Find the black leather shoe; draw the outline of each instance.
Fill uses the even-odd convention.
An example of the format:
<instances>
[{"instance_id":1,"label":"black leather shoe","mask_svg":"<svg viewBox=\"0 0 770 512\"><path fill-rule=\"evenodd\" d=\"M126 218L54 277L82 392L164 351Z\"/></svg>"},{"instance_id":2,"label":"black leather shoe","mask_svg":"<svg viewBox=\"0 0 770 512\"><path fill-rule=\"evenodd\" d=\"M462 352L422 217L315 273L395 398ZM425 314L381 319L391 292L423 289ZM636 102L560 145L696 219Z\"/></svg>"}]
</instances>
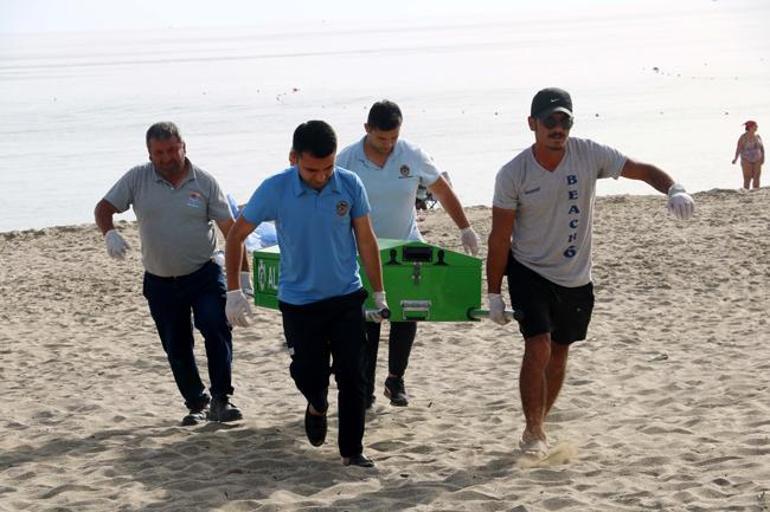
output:
<instances>
[{"instance_id":1,"label":"black leather shoe","mask_svg":"<svg viewBox=\"0 0 770 512\"><path fill-rule=\"evenodd\" d=\"M208 417L210 400L207 395L203 395L199 401L199 402L193 405L188 405L189 411L187 415L182 418L181 423L182 426L193 426L207 421Z\"/></svg>"},{"instance_id":2,"label":"black leather shoe","mask_svg":"<svg viewBox=\"0 0 770 512\"><path fill-rule=\"evenodd\" d=\"M211 421L222 422L229 422L241 420L243 418L240 410L235 405L231 403L227 397L214 397L211 402L209 413L209 418Z\"/></svg>"},{"instance_id":3,"label":"black leather shoe","mask_svg":"<svg viewBox=\"0 0 770 512\"><path fill-rule=\"evenodd\" d=\"M208 414L208 407L197 410L190 410L188 414L182 418L181 423L182 426L192 426L197 425L206 421Z\"/></svg>"},{"instance_id":4,"label":"black leather shoe","mask_svg":"<svg viewBox=\"0 0 770 512\"><path fill-rule=\"evenodd\" d=\"M385 388L384 395L390 399L391 405L398 406L408 406L408 396L406 393L403 378L397 377L389 377L385 381Z\"/></svg>"},{"instance_id":5,"label":"black leather shoe","mask_svg":"<svg viewBox=\"0 0 770 512\"><path fill-rule=\"evenodd\" d=\"M362 453L352 457L343 457L342 461L344 466L356 466L366 468L371 468L375 467L375 463L367 457Z\"/></svg>"},{"instance_id":6,"label":"black leather shoe","mask_svg":"<svg viewBox=\"0 0 770 512\"><path fill-rule=\"evenodd\" d=\"M305 429L306 435L311 445L318 447L324 444L327 432L327 417L325 413L322 415L314 415L310 413L310 405L308 404L305 414Z\"/></svg>"}]
</instances>

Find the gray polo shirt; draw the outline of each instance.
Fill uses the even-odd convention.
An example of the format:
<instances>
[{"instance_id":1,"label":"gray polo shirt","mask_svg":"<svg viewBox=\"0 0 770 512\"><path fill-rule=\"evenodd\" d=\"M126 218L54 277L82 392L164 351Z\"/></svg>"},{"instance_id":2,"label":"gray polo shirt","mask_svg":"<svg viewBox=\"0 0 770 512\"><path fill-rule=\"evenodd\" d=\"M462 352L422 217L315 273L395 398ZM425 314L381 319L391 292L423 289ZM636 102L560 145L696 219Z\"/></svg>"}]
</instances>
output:
<instances>
[{"instance_id":1,"label":"gray polo shirt","mask_svg":"<svg viewBox=\"0 0 770 512\"><path fill-rule=\"evenodd\" d=\"M583 286L591 281L592 221L596 179L618 178L627 158L615 149L585 139L569 138L564 156L554 171L547 171L536 161L531 147L524 150L498 172L495 187L493 206L516 211L511 247L514 256L520 263L553 282L566 287Z\"/></svg>"},{"instance_id":2,"label":"gray polo shirt","mask_svg":"<svg viewBox=\"0 0 770 512\"><path fill-rule=\"evenodd\" d=\"M189 274L201 268L211 257L216 248L216 234L213 221L233 219L225 197L214 177L188 161L189 170L184 180L175 188L157 173L153 164L149 163L132 168L111 188L104 198L120 212L124 212L132 205L138 221L143 263L147 272L162 277L175 277Z\"/></svg>"}]
</instances>

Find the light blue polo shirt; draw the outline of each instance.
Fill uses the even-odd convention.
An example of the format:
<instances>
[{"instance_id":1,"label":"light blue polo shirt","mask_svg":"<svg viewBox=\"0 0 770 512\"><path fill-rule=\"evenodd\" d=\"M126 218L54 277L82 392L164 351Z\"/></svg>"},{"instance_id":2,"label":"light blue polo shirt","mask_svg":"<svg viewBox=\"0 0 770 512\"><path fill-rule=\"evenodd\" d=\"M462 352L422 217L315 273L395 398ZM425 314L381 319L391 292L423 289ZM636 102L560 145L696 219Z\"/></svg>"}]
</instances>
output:
<instances>
[{"instance_id":1,"label":"light blue polo shirt","mask_svg":"<svg viewBox=\"0 0 770 512\"><path fill-rule=\"evenodd\" d=\"M361 180L353 173L336 167L329 181L320 192L305 184L302 180L296 167L291 167L265 180L255 191L242 212L244 219L255 225L265 221L275 221L278 242L280 249L280 262L278 292L278 300L295 305L302 305L333 297L352 293L362 287L357 260L357 248L351 220L367 215L370 211L367 195Z\"/></svg>"},{"instance_id":2,"label":"light blue polo shirt","mask_svg":"<svg viewBox=\"0 0 770 512\"><path fill-rule=\"evenodd\" d=\"M400 138L382 167L377 166L367 158L364 152L365 137L342 150L337 156L336 165L357 174L365 186L372 209L371 216L373 228L377 237L404 240L422 240L416 221L415 200L419 184L429 188L441 175L434 163L432 157L419 148Z\"/></svg>"}]
</instances>

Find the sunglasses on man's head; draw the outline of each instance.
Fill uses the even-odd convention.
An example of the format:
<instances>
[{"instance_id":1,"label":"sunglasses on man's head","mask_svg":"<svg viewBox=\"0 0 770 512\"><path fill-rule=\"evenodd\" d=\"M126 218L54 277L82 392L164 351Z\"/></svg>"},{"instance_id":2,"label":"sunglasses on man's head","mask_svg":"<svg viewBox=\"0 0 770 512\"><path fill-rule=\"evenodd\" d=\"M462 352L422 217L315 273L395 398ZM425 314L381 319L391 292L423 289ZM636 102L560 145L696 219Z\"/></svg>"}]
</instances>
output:
<instances>
[{"instance_id":1,"label":"sunglasses on man's head","mask_svg":"<svg viewBox=\"0 0 770 512\"><path fill-rule=\"evenodd\" d=\"M551 115L546 118L541 120L541 122L546 129L552 129L559 125L565 130L569 130L573 125L574 121L573 117L569 116L558 117L554 115Z\"/></svg>"}]
</instances>

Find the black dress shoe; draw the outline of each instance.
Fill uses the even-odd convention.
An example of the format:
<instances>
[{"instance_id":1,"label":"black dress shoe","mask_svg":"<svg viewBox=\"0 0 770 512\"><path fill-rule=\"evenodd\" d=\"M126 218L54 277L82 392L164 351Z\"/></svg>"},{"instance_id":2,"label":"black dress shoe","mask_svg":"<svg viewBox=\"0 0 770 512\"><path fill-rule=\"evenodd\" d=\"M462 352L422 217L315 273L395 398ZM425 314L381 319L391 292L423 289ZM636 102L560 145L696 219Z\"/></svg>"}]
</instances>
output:
<instances>
[{"instance_id":1,"label":"black dress shoe","mask_svg":"<svg viewBox=\"0 0 770 512\"><path fill-rule=\"evenodd\" d=\"M327 432L327 417L325 413L322 415L314 415L310 413L310 405L308 404L305 414L305 429L307 437L311 445L318 447L324 444Z\"/></svg>"},{"instance_id":2,"label":"black dress shoe","mask_svg":"<svg viewBox=\"0 0 770 512\"><path fill-rule=\"evenodd\" d=\"M343 457L343 465L348 466L356 466L366 468L371 468L375 467L375 463L367 457L362 453L352 457Z\"/></svg>"}]
</instances>

